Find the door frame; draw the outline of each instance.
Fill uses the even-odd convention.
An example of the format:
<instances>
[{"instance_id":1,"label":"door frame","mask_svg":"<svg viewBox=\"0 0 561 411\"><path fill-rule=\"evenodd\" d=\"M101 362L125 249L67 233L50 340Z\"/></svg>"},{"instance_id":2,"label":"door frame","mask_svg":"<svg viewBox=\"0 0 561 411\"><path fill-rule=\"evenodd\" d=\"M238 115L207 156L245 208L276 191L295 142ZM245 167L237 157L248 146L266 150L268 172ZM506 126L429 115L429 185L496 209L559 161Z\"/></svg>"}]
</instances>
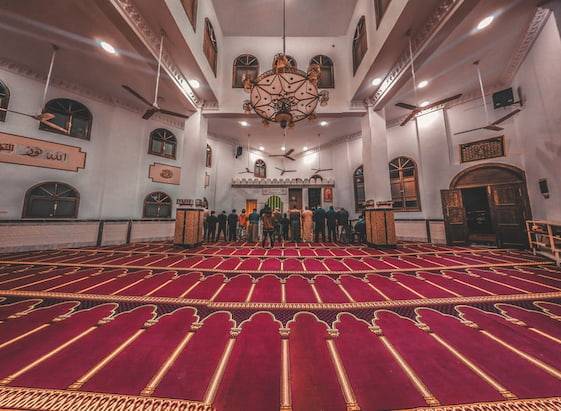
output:
<instances>
[{"instance_id":1,"label":"door frame","mask_svg":"<svg viewBox=\"0 0 561 411\"><path fill-rule=\"evenodd\" d=\"M503 185L510 185L519 184L521 188L520 198L522 207L522 216L525 221L532 218L531 210L527 187L526 176L524 170L509 164L492 162L475 165L462 170L453 177L450 184L450 190L459 190L478 187L484 187L488 194L488 198L492 220L493 228L497 236L497 245L499 234L495 215L495 211L493 203L489 197L492 187ZM491 169L500 170L501 177L496 180L484 181L477 181L477 177L474 181L470 181L469 176L474 174L474 172L485 170L493 170Z\"/></svg>"}]
</instances>

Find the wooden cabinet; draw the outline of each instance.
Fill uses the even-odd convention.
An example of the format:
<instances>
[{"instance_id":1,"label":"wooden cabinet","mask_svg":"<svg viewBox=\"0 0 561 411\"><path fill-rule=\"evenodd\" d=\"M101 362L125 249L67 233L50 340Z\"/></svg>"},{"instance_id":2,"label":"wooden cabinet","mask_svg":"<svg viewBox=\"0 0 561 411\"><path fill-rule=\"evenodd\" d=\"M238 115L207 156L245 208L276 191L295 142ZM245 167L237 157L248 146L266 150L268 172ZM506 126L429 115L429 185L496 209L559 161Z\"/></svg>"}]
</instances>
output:
<instances>
[{"instance_id":1,"label":"wooden cabinet","mask_svg":"<svg viewBox=\"0 0 561 411\"><path fill-rule=\"evenodd\" d=\"M367 243L369 246L396 247L396 239L394 215L392 210L376 209L366 209L364 212L365 220Z\"/></svg>"},{"instance_id":2,"label":"wooden cabinet","mask_svg":"<svg viewBox=\"0 0 561 411\"><path fill-rule=\"evenodd\" d=\"M174 244L187 247L196 247L203 243L203 209L187 208L178 208L176 212L176 218L174 238Z\"/></svg>"}]
</instances>

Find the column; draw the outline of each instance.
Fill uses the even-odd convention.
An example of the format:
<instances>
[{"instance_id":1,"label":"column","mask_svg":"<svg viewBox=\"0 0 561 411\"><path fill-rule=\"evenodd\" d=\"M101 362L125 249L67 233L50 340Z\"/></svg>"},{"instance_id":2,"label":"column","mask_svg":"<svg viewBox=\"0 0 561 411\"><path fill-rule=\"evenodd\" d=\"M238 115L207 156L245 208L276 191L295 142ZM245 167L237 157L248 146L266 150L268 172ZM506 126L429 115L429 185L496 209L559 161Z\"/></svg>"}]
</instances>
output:
<instances>
[{"instance_id":1,"label":"column","mask_svg":"<svg viewBox=\"0 0 561 411\"><path fill-rule=\"evenodd\" d=\"M204 181L206 145L208 122L199 109L185 123L185 127L180 146L182 153L181 158L182 162L181 179L179 197L182 201L176 212L176 219L174 244L189 247L195 247L201 244L203 240L203 223L202 200L204 192Z\"/></svg>"},{"instance_id":2,"label":"column","mask_svg":"<svg viewBox=\"0 0 561 411\"><path fill-rule=\"evenodd\" d=\"M362 131L364 178L366 201L365 218L367 242L369 246L388 246L393 247L396 243L394 218L391 209L391 196L388 166L387 136L384 110L374 111L369 106L367 113L361 120Z\"/></svg>"},{"instance_id":3,"label":"column","mask_svg":"<svg viewBox=\"0 0 561 411\"><path fill-rule=\"evenodd\" d=\"M421 207L425 218L442 218L442 206L440 190L447 189L453 176L459 168L453 164L454 160L453 149L455 148L452 143L450 133L447 126L446 114L444 110L437 110L417 117L417 137L419 142L418 177Z\"/></svg>"}]
</instances>

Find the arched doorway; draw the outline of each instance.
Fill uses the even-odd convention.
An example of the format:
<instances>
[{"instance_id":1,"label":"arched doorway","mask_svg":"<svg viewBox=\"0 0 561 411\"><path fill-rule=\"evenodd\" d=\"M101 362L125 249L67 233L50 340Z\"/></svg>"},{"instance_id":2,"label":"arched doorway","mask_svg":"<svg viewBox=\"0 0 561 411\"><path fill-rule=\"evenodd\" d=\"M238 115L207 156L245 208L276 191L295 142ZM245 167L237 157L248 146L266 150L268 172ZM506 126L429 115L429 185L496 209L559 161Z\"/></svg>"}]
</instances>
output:
<instances>
[{"instance_id":1,"label":"arched doorway","mask_svg":"<svg viewBox=\"0 0 561 411\"><path fill-rule=\"evenodd\" d=\"M470 167L460 172L452 179L449 190L441 190L441 194L447 241L450 244L465 244L469 243L492 244L502 247L527 247L527 236L525 230L525 221L532 218L527 191L525 174L523 170L513 166L499 163L490 163Z\"/></svg>"},{"instance_id":2,"label":"arched doorway","mask_svg":"<svg viewBox=\"0 0 561 411\"><path fill-rule=\"evenodd\" d=\"M283 212L283 203L280 197L275 195L272 195L274 196L270 196L267 200L266 203L272 210L279 209L280 212Z\"/></svg>"}]
</instances>

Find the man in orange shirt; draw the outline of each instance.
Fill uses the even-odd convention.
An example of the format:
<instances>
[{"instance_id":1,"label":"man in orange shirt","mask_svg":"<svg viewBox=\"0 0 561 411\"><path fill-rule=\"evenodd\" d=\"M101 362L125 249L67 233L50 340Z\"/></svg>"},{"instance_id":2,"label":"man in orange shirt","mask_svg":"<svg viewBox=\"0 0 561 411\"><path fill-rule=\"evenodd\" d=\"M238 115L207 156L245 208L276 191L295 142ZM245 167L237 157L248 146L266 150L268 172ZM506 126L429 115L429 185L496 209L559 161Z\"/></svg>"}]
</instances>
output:
<instances>
[{"instance_id":1,"label":"man in orange shirt","mask_svg":"<svg viewBox=\"0 0 561 411\"><path fill-rule=\"evenodd\" d=\"M241 239L246 237L247 230L248 216L245 209L242 209L241 213L239 216L239 225L240 233L239 238L241 241Z\"/></svg>"}]
</instances>

